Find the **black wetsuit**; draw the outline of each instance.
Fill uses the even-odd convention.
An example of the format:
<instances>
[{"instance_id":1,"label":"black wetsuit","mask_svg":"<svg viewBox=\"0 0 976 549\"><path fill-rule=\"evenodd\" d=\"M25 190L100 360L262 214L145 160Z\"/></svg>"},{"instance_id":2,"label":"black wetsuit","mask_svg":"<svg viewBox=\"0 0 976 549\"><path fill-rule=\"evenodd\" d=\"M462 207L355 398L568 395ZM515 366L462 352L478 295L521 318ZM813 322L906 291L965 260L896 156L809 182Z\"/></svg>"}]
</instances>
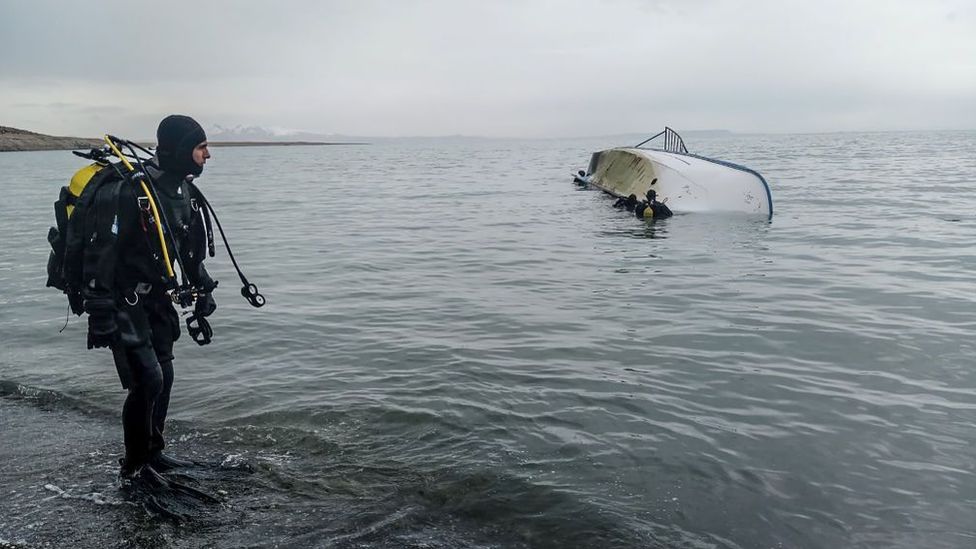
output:
<instances>
[{"instance_id":1,"label":"black wetsuit","mask_svg":"<svg viewBox=\"0 0 976 549\"><path fill-rule=\"evenodd\" d=\"M638 201L636 195L632 194L627 197L620 197L614 202L614 207L619 208L625 208L629 211L633 211L639 202Z\"/></svg>"},{"instance_id":2,"label":"black wetsuit","mask_svg":"<svg viewBox=\"0 0 976 549\"><path fill-rule=\"evenodd\" d=\"M655 201L649 203L645 201L640 202L635 208L635 216L639 218L646 217L652 217L656 219L665 218L673 216L672 211L663 203ZM649 207L651 214L647 214L646 211Z\"/></svg>"},{"instance_id":3,"label":"black wetsuit","mask_svg":"<svg viewBox=\"0 0 976 549\"><path fill-rule=\"evenodd\" d=\"M155 220L138 182L102 185L95 198L94 230L86 223L86 234L93 234L85 244L83 270L85 308L91 317L90 323L116 328L111 347L122 384L129 390L122 413L126 454L124 468L135 469L149 461L165 447L163 434L173 380L173 345L180 335L180 318L166 290L167 279ZM193 182L146 166L154 182L159 204L169 225L164 225L171 262L179 255L190 283L195 287L209 293L216 285L202 264L207 252L208 241L202 200Z\"/></svg>"},{"instance_id":4,"label":"black wetsuit","mask_svg":"<svg viewBox=\"0 0 976 549\"><path fill-rule=\"evenodd\" d=\"M667 205L661 202L653 201L649 205L652 209L655 218L664 218L673 216L673 212L669 208Z\"/></svg>"}]
</instances>

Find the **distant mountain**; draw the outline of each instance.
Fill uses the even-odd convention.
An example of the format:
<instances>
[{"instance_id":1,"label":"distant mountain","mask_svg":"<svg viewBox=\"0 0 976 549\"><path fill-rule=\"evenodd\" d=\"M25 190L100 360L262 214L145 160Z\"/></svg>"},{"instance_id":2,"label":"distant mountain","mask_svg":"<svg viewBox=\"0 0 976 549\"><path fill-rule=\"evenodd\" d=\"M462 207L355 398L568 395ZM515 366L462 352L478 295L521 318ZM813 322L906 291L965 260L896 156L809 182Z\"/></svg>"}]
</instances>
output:
<instances>
[{"instance_id":1,"label":"distant mountain","mask_svg":"<svg viewBox=\"0 0 976 549\"><path fill-rule=\"evenodd\" d=\"M362 142L366 138L333 134L326 135L310 132L280 128L267 128L255 125L222 126L214 123L206 132L209 141L221 142Z\"/></svg>"},{"instance_id":2,"label":"distant mountain","mask_svg":"<svg viewBox=\"0 0 976 549\"><path fill-rule=\"evenodd\" d=\"M214 123L206 132L209 141L216 142L314 142L337 143L365 143L411 141L432 141L485 140L481 137L461 135L380 137L374 136L359 136L340 134L326 134L273 127L269 128L253 125L222 126Z\"/></svg>"}]
</instances>

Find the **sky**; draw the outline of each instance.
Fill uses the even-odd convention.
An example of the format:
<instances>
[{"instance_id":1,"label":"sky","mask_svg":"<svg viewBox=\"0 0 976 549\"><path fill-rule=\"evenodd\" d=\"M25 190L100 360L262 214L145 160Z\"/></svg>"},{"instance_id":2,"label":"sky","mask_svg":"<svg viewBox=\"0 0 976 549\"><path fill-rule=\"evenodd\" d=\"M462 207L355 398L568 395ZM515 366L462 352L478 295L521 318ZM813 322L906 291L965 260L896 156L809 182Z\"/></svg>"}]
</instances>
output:
<instances>
[{"instance_id":1,"label":"sky","mask_svg":"<svg viewBox=\"0 0 976 549\"><path fill-rule=\"evenodd\" d=\"M198 1L0 0L0 124L55 135L93 136L111 133L139 138L153 136L159 119L174 112L196 117L205 127L245 125L360 136L470 135L492 137L561 137L656 132L665 125L684 130L720 129L765 133L976 129L976 0L274 0Z\"/></svg>"}]
</instances>

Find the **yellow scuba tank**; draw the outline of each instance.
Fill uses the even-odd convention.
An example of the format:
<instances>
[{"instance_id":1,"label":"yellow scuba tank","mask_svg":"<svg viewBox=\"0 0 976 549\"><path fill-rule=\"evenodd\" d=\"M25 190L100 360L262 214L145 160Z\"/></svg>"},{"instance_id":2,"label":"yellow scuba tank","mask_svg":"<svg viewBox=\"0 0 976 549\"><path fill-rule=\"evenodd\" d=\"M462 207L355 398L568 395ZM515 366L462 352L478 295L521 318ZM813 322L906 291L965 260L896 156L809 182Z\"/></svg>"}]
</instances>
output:
<instances>
[{"instance_id":1,"label":"yellow scuba tank","mask_svg":"<svg viewBox=\"0 0 976 549\"><path fill-rule=\"evenodd\" d=\"M641 201L635 206L634 211L636 217L645 219L645 220L654 218L654 212L652 207L645 201Z\"/></svg>"},{"instance_id":2,"label":"yellow scuba tank","mask_svg":"<svg viewBox=\"0 0 976 549\"><path fill-rule=\"evenodd\" d=\"M653 208L649 205L644 209L643 214L643 218L646 219L650 219L654 217L654 212Z\"/></svg>"},{"instance_id":3,"label":"yellow scuba tank","mask_svg":"<svg viewBox=\"0 0 976 549\"><path fill-rule=\"evenodd\" d=\"M77 236L69 243L69 221L75 211L80 211L80 216L85 217L85 206L82 196L87 188L97 192L97 187L106 179L99 174L109 175L104 170L110 163L95 157L96 150L89 154L75 153L94 162L78 170L71 178L69 184L61 187L58 199L54 202L55 225L49 228L47 238L52 248L47 265L48 279L46 285L60 290L67 294L72 311L80 315L83 311L80 296L80 282L73 278L78 271L74 263L78 256L69 252L69 248L80 249L81 238Z\"/></svg>"},{"instance_id":4,"label":"yellow scuba tank","mask_svg":"<svg viewBox=\"0 0 976 549\"><path fill-rule=\"evenodd\" d=\"M85 187L95 174L105 167L105 163L99 163L95 162L77 171L72 177L68 186L69 194L73 196L73 200L69 199L66 203L66 207L67 217L70 218L74 210L74 204L82 193Z\"/></svg>"}]
</instances>

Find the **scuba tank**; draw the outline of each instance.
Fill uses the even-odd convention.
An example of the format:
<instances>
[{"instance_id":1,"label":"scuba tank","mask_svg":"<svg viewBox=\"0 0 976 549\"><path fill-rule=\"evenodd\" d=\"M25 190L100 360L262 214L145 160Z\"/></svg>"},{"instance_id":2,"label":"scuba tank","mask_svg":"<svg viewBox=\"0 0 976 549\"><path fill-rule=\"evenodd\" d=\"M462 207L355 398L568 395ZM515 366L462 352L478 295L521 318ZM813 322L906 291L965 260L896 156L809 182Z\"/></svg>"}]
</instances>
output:
<instances>
[{"instance_id":1,"label":"scuba tank","mask_svg":"<svg viewBox=\"0 0 976 549\"><path fill-rule=\"evenodd\" d=\"M74 153L94 162L77 171L72 177L69 184L62 187L58 199L54 202L55 225L49 228L47 239L52 248L47 263L47 287L53 287L68 295L70 309L77 315L83 314L83 306L80 290L81 280L75 280L69 263L73 258L69 252L69 248L76 248L80 243L81 234L77 234L79 229L72 231L72 227L83 223L89 202L100 186L111 179L115 172L108 168L107 152L95 148L89 153ZM81 220L71 224L72 218Z\"/></svg>"}]
</instances>

